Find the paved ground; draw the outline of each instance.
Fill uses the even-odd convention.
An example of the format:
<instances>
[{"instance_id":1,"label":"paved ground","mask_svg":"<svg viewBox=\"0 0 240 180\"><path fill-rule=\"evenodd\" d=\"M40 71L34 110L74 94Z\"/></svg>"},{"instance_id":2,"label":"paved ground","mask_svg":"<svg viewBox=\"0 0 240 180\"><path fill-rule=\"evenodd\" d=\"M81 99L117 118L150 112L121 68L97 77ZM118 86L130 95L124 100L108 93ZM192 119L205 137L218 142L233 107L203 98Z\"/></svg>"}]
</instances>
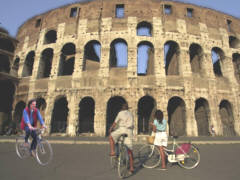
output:
<instances>
[{"instance_id":1,"label":"paved ground","mask_svg":"<svg viewBox=\"0 0 240 180\"><path fill-rule=\"evenodd\" d=\"M107 144L107 138L93 137L79 137L75 138L61 137L47 137L52 144L54 155L53 161L46 167L39 166L33 158L30 158L23 160L19 159L16 154L14 145L15 139L14 135L10 137L0 136L0 180L25 180L29 179L42 180L73 180L77 179L82 180L113 180L118 179L117 172L111 169L108 155L109 153L109 147ZM131 180L153 180L160 179L171 180L175 179L182 180L194 180L211 179L224 180L228 179L233 180L239 180L240 173L239 169L240 165L240 159L239 155L240 149L240 137L234 137L230 138L216 137L212 138L208 137L204 137L200 138L180 138L179 141L193 139L193 142L198 142L198 147L201 154L201 161L198 167L192 170L186 170L181 168L177 165L171 166L173 167L168 166L168 171L164 172L153 169L145 169L140 166L137 158L135 158L136 174L128 178ZM134 148L134 156L137 157L137 151L141 145L139 143L135 143Z\"/></svg>"},{"instance_id":2,"label":"paved ground","mask_svg":"<svg viewBox=\"0 0 240 180\"><path fill-rule=\"evenodd\" d=\"M108 154L109 152L108 145L78 144L53 144L54 158L50 165L43 167L37 164L36 159L30 158L23 160L19 159L16 154L15 151L14 143L0 143L0 180L24 180L28 179L41 180L73 180L77 179L82 180L113 180L118 179L117 172L111 169ZM168 170L163 172L155 169L145 169L140 166L137 159L135 159L135 165L137 170L136 174L126 179L133 180L153 180L160 179L171 180L175 179L182 180L196 180L209 179L224 180L228 179L233 180L239 180L240 173L239 169L240 165L239 156L240 148L240 144L218 145L198 145L201 153L201 162L197 168L190 170L181 169L178 165L171 166L173 167L168 166ZM137 146L135 146L134 155L136 158L137 154Z\"/></svg>"}]
</instances>

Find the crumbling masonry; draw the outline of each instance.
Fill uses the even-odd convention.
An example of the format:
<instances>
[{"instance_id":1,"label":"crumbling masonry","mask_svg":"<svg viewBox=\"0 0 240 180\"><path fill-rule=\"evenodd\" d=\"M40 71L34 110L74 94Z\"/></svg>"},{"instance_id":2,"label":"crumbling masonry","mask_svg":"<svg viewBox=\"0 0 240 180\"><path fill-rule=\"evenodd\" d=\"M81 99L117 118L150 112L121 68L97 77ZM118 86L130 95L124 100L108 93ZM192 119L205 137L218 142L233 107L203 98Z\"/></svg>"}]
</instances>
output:
<instances>
[{"instance_id":1,"label":"crumbling masonry","mask_svg":"<svg viewBox=\"0 0 240 180\"><path fill-rule=\"evenodd\" d=\"M20 63L16 73L20 79L16 89L12 112L14 121L19 122L21 117L21 112L29 99L35 98L51 134L57 134L74 136L84 134L102 136L108 135L108 130L120 108L122 103L128 102L135 119L135 137L143 137L151 131L149 124L156 109L161 109L168 122L168 131L170 135L189 136L207 136L211 134L210 127L214 126L217 135L232 136L240 134L239 105L240 59L240 19L210 9L188 4L170 1L152 0L98 0L89 2L70 4L34 17L26 21L19 29L17 36L19 42L15 52L14 59ZM145 62L144 70L139 70Z\"/></svg>"}]
</instances>

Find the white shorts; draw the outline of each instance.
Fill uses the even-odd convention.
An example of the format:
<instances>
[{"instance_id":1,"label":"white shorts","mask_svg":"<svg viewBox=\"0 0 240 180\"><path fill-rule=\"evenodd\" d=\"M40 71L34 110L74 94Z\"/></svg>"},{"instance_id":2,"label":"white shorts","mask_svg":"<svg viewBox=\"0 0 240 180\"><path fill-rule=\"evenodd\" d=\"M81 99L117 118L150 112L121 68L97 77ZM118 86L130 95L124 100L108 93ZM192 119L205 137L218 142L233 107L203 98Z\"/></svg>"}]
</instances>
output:
<instances>
[{"instance_id":1,"label":"white shorts","mask_svg":"<svg viewBox=\"0 0 240 180\"><path fill-rule=\"evenodd\" d=\"M167 147L168 139L167 133L165 132L156 132L155 136L154 145L160 146L164 146Z\"/></svg>"},{"instance_id":2,"label":"white shorts","mask_svg":"<svg viewBox=\"0 0 240 180\"><path fill-rule=\"evenodd\" d=\"M123 128L119 128L117 129L112 132L111 131L111 135L115 143L117 142L119 137L123 134L127 134L128 135L125 139L124 144L126 144L129 149L132 150L133 148L133 130L131 129Z\"/></svg>"}]
</instances>

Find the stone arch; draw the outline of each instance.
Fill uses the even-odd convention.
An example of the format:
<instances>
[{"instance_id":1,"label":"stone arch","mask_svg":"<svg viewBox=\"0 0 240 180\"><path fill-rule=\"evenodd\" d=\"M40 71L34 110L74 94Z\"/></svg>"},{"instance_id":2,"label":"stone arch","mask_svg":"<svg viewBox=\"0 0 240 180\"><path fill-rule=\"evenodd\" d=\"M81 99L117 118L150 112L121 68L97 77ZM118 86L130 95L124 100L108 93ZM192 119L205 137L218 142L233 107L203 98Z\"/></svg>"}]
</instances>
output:
<instances>
[{"instance_id":1,"label":"stone arch","mask_svg":"<svg viewBox=\"0 0 240 180\"><path fill-rule=\"evenodd\" d=\"M52 66L53 54L53 50L52 48L48 48L44 50L43 51L41 54L40 62L38 72L38 78L46 78L50 77Z\"/></svg>"},{"instance_id":2,"label":"stone arch","mask_svg":"<svg viewBox=\"0 0 240 180\"><path fill-rule=\"evenodd\" d=\"M0 49L3 50L13 53L15 49L14 45L11 40L4 38L0 38Z\"/></svg>"},{"instance_id":3,"label":"stone arch","mask_svg":"<svg viewBox=\"0 0 240 180\"><path fill-rule=\"evenodd\" d=\"M35 52L33 51L32 51L28 53L25 60L22 74L22 77L27 77L32 75L34 60L35 56Z\"/></svg>"},{"instance_id":4,"label":"stone arch","mask_svg":"<svg viewBox=\"0 0 240 180\"><path fill-rule=\"evenodd\" d=\"M67 123L68 113L69 111L68 106L68 102L66 98L66 97L62 96L64 97L60 97L55 100L54 107L52 114L51 123L51 133L66 133Z\"/></svg>"},{"instance_id":5,"label":"stone arch","mask_svg":"<svg viewBox=\"0 0 240 180\"><path fill-rule=\"evenodd\" d=\"M17 56L14 61L12 68L13 71L17 74L17 73L19 69L20 58Z\"/></svg>"},{"instance_id":6,"label":"stone arch","mask_svg":"<svg viewBox=\"0 0 240 180\"><path fill-rule=\"evenodd\" d=\"M49 30L45 35L44 40L44 44L47 44L56 43L57 37L57 32L54 30Z\"/></svg>"},{"instance_id":7,"label":"stone arch","mask_svg":"<svg viewBox=\"0 0 240 180\"><path fill-rule=\"evenodd\" d=\"M80 101L79 106L79 111L78 118L79 122L78 129L78 133L94 133L94 124L95 106L95 102L93 98L91 97L85 97Z\"/></svg>"},{"instance_id":8,"label":"stone arch","mask_svg":"<svg viewBox=\"0 0 240 180\"><path fill-rule=\"evenodd\" d=\"M240 48L240 40L237 38L233 36L229 36L229 47L232 48L237 48L235 49Z\"/></svg>"},{"instance_id":9,"label":"stone arch","mask_svg":"<svg viewBox=\"0 0 240 180\"><path fill-rule=\"evenodd\" d=\"M45 99L41 97L37 97L39 98L36 98L36 106L39 110L41 114L43 119L45 119L45 110L47 105Z\"/></svg>"},{"instance_id":10,"label":"stone arch","mask_svg":"<svg viewBox=\"0 0 240 180\"><path fill-rule=\"evenodd\" d=\"M0 83L0 112L11 112L12 110L12 105L15 92L15 85L9 80L1 80Z\"/></svg>"},{"instance_id":11,"label":"stone arch","mask_svg":"<svg viewBox=\"0 0 240 180\"><path fill-rule=\"evenodd\" d=\"M239 84L240 81L240 54L239 53L235 53L232 55L232 59L234 70L235 77L237 80Z\"/></svg>"},{"instance_id":12,"label":"stone arch","mask_svg":"<svg viewBox=\"0 0 240 180\"><path fill-rule=\"evenodd\" d=\"M127 42L123 39L119 38L114 40L113 40L111 44L110 45L110 51L109 64L109 68L120 67L127 67L128 65L128 47Z\"/></svg>"},{"instance_id":13,"label":"stone arch","mask_svg":"<svg viewBox=\"0 0 240 180\"><path fill-rule=\"evenodd\" d=\"M100 45L99 41L93 40L91 41L90 41L85 45L84 50L83 67L83 71L88 70L98 70L100 66L101 52L101 43Z\"/></svg>"},{"instance_id":14,"label":"stone arch","mask_svg":"<svg viewBox=\"0 0 240 180\"><path fill-rule=\"evenodd\" d=\"M147 41L142 41L144 42L140 42L137 47L137 74L140 75L153 75L154 73L154 49L153 44Z\"/></svg>"},{"instance_id":15,"label":"stone arch","mask_svg":"<svg viewBox=\"0 0 240 180\"><path fill-rule=\"evenodd\" d=\"M26 103L22 101L19 101L16 105L15 107L13 116L13 120L16 124L16 128L19 129L20 129L20 125L23 113L24 108L26 107Z\"/></svg>"},{"instance_id":16,"label":"stone arch","mask_svg":"<svg viewBox=\"0 0 240 180\"><path fill-rule=\"evenodd\" d=\"M137 36L152 36L152 24L146 21L141 21L143 22L138 23L137 28Z\"/></svg>"},{"instance_id":17,"label":"stone arch","mask_svg":"<svg viewBox=\"0 0 240 180\"><path fill-rule=\"evenodd\" d=\"M235 130L234 129L234 118L232 108L232 106L229 101L225 100L222 100L219 107L219 111L221 119L223 131L223 136L235 136L236 134Z\"/></svg>"},{"instance_id":18,"label":"stone arch","mask_svg":"<svg viewBox=\"0 0 240 180\"><path fill-rule=\"evenodd\" d=\"M168 101L168 105L167 108L168 114L169 134L173 136L182 136L186 135L186 106L184 101L179 97L175 97L177 96L173 97Z\"/></svg>"},{"instance_id":19,"label":"stone arch","mask_svg":"<svg viewBox=\"0 0 240 180\"><path fill-rule=\"evenodd\" d=\"M215 48L212 48L212 54L213 70L215 75L221 77L223 76L222 69L222 64L225 57L224 52L222 51L223 50L217 47L213 47Z\"/></svg>"},{"instance_id":20,"label":"stone arch","mask_svg":"<svg viewBox=\"0 0 240 180\"><path fill-rule=\"evenodd\" d=\"M0 80L0 115L0 135L2 132L9 123L11 122L12 118L11 114L12 110L13 99L15 92L15 87L13 83L9 80Z\"/></svg>"},{"instance_id":21,"label":"stone arch","mask_svg":"<svg viewBox=\"0 0 240 180\"><path fill-rule=\"evenodd\" d=\"M202 98L200 98L195 101L195 110L194 108L195 118L197 123L198 131L198 135L201 136L208 136L210 135L209 131L209 127L210 113L209 105L206 99Z\"/></svg>"},{"instance_id":22,"label":"stone arch","mask_svg":"<svg viewBox=\"0 0 240 180\"><path fill-rule=\"evenodd\" d=\"M193 43L193 44L190 45L189 49L189 53L190 59L191 69L193 73L202 74L203 74L203 69L202 65L203 57L203 51L202 47L198 44Z\"/></svg>"},{"instance_id":23,"label":"stone arch","mask_svg":"<svg viewBox=\"0 0 240 180\"><path fill-rule=\"evenodd\" d=\"M75 44L71 43L68 43L64 45L61 51L60 61L58 75L59 76L72 75L73 71L74 71L75 57L76 50L75 49Z\"/></svg>"},{"instance_id":24,"label":"stone arch","mask_svg":"<svg viewBox=\"0 0 240 180\"><path fill-rule=\"evenodd\" d=\"M10 71L10 61L8 56L1 54L0 55L0 72L9 73Z\"/></svg>"},{"instance_id":25,"label":"stone arch","mask_svg":"<svg viewBox=\"0 0 240 180\"><path fill-rule=\"evenodd\" d=\"M166 75L178 75L180 74L179 63L179 59L180 49L178 44L174 41L167 41L164 45L164 55L165 67L165 71Z\"/></svg>"},{"instance_id":26,"label":"stone arch","mask_svg":"<svg viewBox=\"0 0 240 180\"><path fill-rule=\"evenodd\" d=\"M115 97L111 97L108 101L107 106L107 111L106 115L107 113L106 120L106 136L110 135L109 134L109 129L113 123L118 113L119 113L121 109L123 104L126 103L127 103L125 99L123 97L119 96L113 96Z\"/></svg>"},{"instance_id":27,"label":"stone arch","mask_svg":"<svg viewBox=\"0 0 240 180\"><path fill-rule=\"evenodd\" d=\"M155 113L156 106L156 102L154 98L148 95L147 95L143 97L138 101L138 134L149 134L150 127L149 126L149 122L153 121L154 116L153 115L154 111Z\"/></svg>"}]
</instances>

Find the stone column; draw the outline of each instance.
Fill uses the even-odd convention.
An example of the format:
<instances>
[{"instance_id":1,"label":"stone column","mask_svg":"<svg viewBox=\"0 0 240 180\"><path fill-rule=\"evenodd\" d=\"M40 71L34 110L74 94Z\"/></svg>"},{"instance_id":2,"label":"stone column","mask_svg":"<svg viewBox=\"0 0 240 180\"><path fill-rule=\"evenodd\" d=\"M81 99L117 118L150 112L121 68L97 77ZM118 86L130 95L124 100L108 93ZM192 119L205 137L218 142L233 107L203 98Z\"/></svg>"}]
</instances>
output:
<instances>
[{"instance_id":1,"label":"stone column","mask_svg":"<svg viewBox=\"0 0 240 180\"><path fill-rule=\"evenodd\" d=\"M56 79L58 75L59 63L60 65L61 50L59 49L55 49L52 61L52 67L50 75L50 79Z\"/></svg>"},{"instance_id":2,"label":"stone column","mask_svg":"<svg viewBox=\"0 0 240 180\"><path fill-rule=\"evenodd\" d=\"M96 135L101 136L105 136L106 132L106 113L107 103L104 97L100 95L96 100L95 109L94 126L94 130Z\"/></svg>"},{"instance_id":3,"label":"stone column","mask_svg":"<svg viewBox=\"0 0 240 180\"><path fill-rule=\"evenodd\" d=\"M205 50L205 54L203 60L203 67L205 70L207 77L209 77L211 79L215 78L215 73L214 75L213 67L212 58L211 51L207 51L207 53L205 49L204 52Z\"/></svg>"},{"instance_id":4,"label":"stone column","mask_svg":"<svg viewBox=\"0 0 240 180\"><path fill-rule=\"evenodd\" d=\"M180 63L179 61L180 69L180 75L183 75L185 77L191 77L192 75L191 67L190 63L189 50L187 48L187 44L185 43L181 43L184 44L185 44L183 48L183 46L179 49L181 49L180 56Z\"/></svg>"},{"instance_id":5,"label":"stone column","mask_svg":"<svg viewBox=\"0 0 240 180\"><path fill-rule=\"evenodd\" d=\"M68 101L68 108L69 110L68 115L68 119L67 123L68 123L67 127L67 131L66 131L68 135L73 136L77 135L76 134L76 127L78 123L78 109L79 111L78 105L78 101L76 101L77 97L78 96L74 93L68 93L67 99Z\"/></svg>"},{"instance_id":6,"label":"stone column","mask_svg":"<svg viewBox=\"0 0 240 180\"><path fill-rule=\"evenodd\" d=\"M47 130L48 134L50 134L51 128L51 119L54 107L54 98L53 94L51 94L49 93L47 97L49 98L46 99L46 103L47 105L45 111L45 125L47 126Z\"/></svg>"},{"instance_id":7,"label":"stone column","mask_svg":"<svg viewBox=\"0 0 240 180\"><path fill-rule=\"evenodd\" d=\"M185 101L186 107L186 130L187 136L198 136L198 130L197 123L195 117L194 111L195 105L194 100L190 99L186 99ZM187 95L186 97L188 97Z\"/></svg>"}]
</instances>

